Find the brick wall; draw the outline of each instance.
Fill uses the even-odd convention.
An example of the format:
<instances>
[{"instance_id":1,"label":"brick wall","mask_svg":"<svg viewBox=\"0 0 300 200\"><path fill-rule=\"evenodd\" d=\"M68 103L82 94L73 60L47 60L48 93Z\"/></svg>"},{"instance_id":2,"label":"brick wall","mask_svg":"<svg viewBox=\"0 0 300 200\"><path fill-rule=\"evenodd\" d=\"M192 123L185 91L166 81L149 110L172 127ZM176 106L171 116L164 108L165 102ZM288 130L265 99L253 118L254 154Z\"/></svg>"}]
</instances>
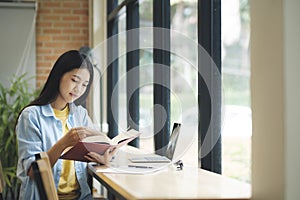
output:
<instances>
[{"instance_id":1,"label":"brick wall","mask_svg":"<svg viewBox=\"0 0 300 200\"><path fill-rule=\"evenodd\" d=\"M82 46L89 45L89 24L88 9L89 7L88 0L48 0L38 0L38 7L36 29L36 54L37 56L36 61L37 67L36 72L37 76L36 83L38 88L44 84L53 65L57 58L65 51L73 49L78 49Z\"/></svg>"}]
</instances>

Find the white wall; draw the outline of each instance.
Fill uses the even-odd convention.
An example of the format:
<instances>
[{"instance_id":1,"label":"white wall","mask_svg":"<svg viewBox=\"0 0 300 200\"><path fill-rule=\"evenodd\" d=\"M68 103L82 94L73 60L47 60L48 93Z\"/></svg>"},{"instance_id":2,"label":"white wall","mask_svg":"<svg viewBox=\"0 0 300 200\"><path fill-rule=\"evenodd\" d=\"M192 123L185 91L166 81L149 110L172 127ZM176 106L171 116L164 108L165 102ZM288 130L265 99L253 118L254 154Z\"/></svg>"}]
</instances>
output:
<instances>
[{"instance_id":1,"label":"white wall","mask_svg":"<svg viewBox=\"0 0 300 200\"><path fill-rule=\"evenodd\" d=\"M284 146L285 134L284 125L285 121L284 114L285 110L284 105L284 56L283 19L283 0L250 0L251 28L251 91L253 132L252 139L252 187L253 199L274 200L280 200L284 199Z\"/></svg>"},{"instance_id":2,"label":"white wall","mask_svg":"<svg viewBox=\"0 0 300 200\"><path fill-rule=\"evenodd\" d=\"M252 179L253 199L276 200L280 200L284 199L289 200L299 199L300 193L298 182L300 178L299 171L300 167L299 144L300 140L299 127L300 111L299 107L300 99L299 79L300 71L299 63L300 53L300 28L299 23L300 15L299 11L300 5L300 1L296 0L250 0L251 24L251 82L253 123L252 166Z\"/></svg>"},{"instance_id":3,"label":"white wall","mask_svg":"<svg viewBox=\"0 0 300 200\"><path fill-rule=\"evenodd\" d=\"M35 3L16 3L0 2L0 60L0 82L6 86L8 86L11 78L14 74L19 75L23 74L25 72L29 73L28 74L27 78L35 76L36 67L35 62L36 58L35 55L35 17L36 9ZM35 86L35 81L36 80L32 79L31 83Z\"/></svg>"},{"instance_id":4,"label":"white wall","mask_svg":"<svg viewBox=\"0 0 300 200\"><path fill-rule=\"evenodd\" d=\"M285 170L285 184L286 188L285 195L285 199L290 200L299 199L300 195L299 185L300 175L300 161L299 148L300 138L299 129L300 111L299 107L300 101L300 91L299 84L300 68L300 27L299 23L300 15L299 9L300 9L300 0L284 0L284 34L285 46L284 50L285 62L284 61L285 69L284 68L285 76L285 120L285 163L286 161Z\"/></svg>"}]
</instances>

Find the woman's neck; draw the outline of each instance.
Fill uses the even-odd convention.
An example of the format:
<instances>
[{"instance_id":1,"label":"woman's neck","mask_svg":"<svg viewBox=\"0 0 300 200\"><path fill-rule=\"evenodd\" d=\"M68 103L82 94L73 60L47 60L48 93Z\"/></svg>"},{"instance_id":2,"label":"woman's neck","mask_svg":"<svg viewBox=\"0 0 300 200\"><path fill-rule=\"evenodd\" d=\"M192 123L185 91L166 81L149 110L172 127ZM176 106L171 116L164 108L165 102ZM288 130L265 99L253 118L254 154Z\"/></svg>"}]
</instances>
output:
<instances>
[{"instance_id":1,"label":"woman's neck","mask_svg":"<svg viewBox=\"0 0 300 200\"><path fill-rule=\"evenodd\" d=\"M52 108L59 110L63 110L67 105L66 103L60 103L56 101L55 101L51 103Z\"/></svg>"}]
</instances>

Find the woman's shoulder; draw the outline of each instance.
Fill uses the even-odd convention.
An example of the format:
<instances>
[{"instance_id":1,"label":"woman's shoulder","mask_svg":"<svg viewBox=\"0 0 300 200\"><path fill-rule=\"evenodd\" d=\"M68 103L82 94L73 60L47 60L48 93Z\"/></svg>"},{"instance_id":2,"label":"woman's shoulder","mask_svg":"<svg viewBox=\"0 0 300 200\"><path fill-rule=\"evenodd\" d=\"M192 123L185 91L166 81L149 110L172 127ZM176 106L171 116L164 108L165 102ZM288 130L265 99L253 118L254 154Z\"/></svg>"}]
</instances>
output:
<instances>
[{"instance_id":1,"label":"woman's shoulder","mask_svg":"<svg viewBox=\"0 0 300 200\"><path fill-rule=\"evenodd\" d=\"M34 105L30 105L30 106L25 107L22 112L23 113L29 113L40 112L41 108L41 106Z\"/></svg>"},{"instance_id":2,"label":"woman's shoulder","mask_svg":"<svg viewBox=\"0 0 300 200\"><path fill-rule=\"evenodd\" d=\"M45 113L50 112L51 114L51 108L50 110L49 105L30 105L23 109L23 110L21 114L22 115L38 115L38 116L42 114L45 115Z\"/></svg>"},{"instance_id":3,"label":"woman's shoulder","mask_svg":"<svg viewBox=\"0 0 300 200\"><path fill-rule=\"evenodd\" d=\"M19 123L20 121L24 121L24 120L26 121L30 119L31 120L35 118L38 118L40 111L40 106L28 106L24 108L21 112L18 118Z\"/></svg>"}]
</instances>

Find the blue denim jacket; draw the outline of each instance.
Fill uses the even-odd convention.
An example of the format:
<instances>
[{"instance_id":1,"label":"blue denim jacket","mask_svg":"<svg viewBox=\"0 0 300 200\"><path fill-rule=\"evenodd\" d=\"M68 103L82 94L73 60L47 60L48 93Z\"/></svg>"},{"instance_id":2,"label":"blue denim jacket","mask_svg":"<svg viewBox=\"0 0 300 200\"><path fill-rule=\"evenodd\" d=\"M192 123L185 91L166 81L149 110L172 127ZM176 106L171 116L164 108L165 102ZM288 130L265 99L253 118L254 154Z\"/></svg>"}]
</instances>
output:
<instances>
[{"instance_id":1,"label":"blue denim jacket","mask_svg":"<svg viewBox=\"0 0 300 200\"><path fill-rule=\"evenodd\" d=\"M63 136L62 127L62 123L55 115L50 104L42 106L31 106L24 109L19 118L16 128L16 132L18 140L18 151L19 159L18 157L17 175L21 182L20 199L29 200L35 200L40 199L37 188L32 180L27 176L27 172L32 163L35 159L35 154L40 152L47 151ZM81 106L77 106L73 103L69 105L70 110L67 122L67 125L69 129L82 126L94 128L92 122L87 113L86 109ZM80 183L81 193L80 199L92 199L90 189L87 183L86 163L75 161L75 168L78 182ZM62 167L62 160L58 159L57 163L52 167L54 177L54 181L57 189L59 181Z\"/></svg>"}]
</instances>

